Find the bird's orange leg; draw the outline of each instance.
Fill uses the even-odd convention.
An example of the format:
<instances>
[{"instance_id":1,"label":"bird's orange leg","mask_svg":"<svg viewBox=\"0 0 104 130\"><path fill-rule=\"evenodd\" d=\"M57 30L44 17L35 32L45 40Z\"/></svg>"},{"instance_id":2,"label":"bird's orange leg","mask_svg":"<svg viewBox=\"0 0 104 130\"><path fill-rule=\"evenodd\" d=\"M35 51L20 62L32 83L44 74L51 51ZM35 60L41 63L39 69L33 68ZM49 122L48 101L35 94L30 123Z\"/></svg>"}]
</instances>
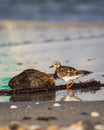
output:
<instances>
[{"instance_id":1,"label":"bird's orange leg","mask_svg":"<svg viewBox=\"0 0 104 130\"><path fill-rule=\"evenodd\" d=\"M66 88L68 91L68 86L70 85L66 84Z\"/></svg>"},{"instance_id":2,"label":"bird's orange leg","mask_svg":"<svg viewBox=\"0 0 104 130\"><path fill-rule=\"evenodd\" d=\"M67 90L71 89L72 85L73 87L74 81L72 80L71 84L67 84L66 86Z\"/></svg>"}]
</instances>

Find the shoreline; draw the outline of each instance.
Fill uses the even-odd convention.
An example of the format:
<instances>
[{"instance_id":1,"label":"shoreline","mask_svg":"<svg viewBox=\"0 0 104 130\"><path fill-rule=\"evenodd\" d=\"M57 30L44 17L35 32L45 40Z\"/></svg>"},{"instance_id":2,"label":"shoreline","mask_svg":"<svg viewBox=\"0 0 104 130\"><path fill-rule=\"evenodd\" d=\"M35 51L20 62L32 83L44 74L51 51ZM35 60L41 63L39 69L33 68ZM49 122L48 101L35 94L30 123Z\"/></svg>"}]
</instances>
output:
<instances>
[{"instance_id":1,"label":"shoreline","mask_svg":"<svg viewBox=\"0 0 104 130\"><path fill-rule=\"evenodd\" d=\"M3 20L5 21L0 21L0 29L9 29L14 28L14 29L18 28L16 29L21 28L26 28L24 29L29 28L96 28L94 29L99 28L104 28L104 23L90 23L84 22L80 23L80 22L75 23L69 22L44 22L36 21L38 22L34 21L36 22L32 21L24 21L26 20L21 21L9 20L7 21Z\"/></svg>"}]
</instances>

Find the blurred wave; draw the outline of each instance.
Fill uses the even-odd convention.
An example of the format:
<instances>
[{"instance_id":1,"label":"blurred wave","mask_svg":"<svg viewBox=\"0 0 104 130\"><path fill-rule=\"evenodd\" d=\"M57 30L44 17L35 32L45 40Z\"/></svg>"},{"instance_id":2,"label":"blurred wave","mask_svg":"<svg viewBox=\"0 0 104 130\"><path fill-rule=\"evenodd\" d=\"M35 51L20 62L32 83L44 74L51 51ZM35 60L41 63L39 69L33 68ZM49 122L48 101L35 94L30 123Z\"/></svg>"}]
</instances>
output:
<instances>
[{"instance_id":1,"label":"blurred wave","mask_svg":"<svg viewBox=\"0 0 104 130\"><path fill-rule=\"evenodd\" d=\"M58 21L77 22L88 22L103 23L104 21L104 1L102 0L81 0L0 0L0 20L26 20L45 21Z\"/></svg>"}]
</instances>

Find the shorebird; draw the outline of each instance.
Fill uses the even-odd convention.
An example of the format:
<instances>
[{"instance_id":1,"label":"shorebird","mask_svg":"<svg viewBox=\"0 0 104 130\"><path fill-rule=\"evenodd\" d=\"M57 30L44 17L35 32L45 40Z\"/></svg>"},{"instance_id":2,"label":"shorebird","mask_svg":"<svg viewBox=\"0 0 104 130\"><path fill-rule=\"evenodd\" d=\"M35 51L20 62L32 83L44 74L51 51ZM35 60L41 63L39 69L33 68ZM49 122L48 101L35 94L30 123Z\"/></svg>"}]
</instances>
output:
<instances>
[{"instance_id":1,"label":"shorebird","mask_svg":"<svg viewBox=\"0 0 104 130\"><path fill-rule=\"evenodd\" d=\"M62 64L58 61L57 61L53 62L53 63L49 68L55 67L53 68L55 68L55 72L59 78L63 79L66 83L66 88L67 90L71 89L74 83L74 80L82 76L92 73L92 72L84 70L78 70L72 67L60 65ZM68 84L69 81L71 81L71 84Z\"/></svg>"}]
</instances>

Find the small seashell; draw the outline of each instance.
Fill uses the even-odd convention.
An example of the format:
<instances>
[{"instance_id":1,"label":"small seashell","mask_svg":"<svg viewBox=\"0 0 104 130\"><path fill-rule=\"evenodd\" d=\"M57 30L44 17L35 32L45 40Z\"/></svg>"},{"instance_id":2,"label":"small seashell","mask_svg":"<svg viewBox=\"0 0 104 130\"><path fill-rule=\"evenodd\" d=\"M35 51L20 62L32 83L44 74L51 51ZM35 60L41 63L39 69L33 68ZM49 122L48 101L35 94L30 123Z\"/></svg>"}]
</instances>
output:
<instances>
[{"instance_id":1,"label":"small seashell","mask_svg":"<svg viewBox=\"0 0 104 130\"><path fill-rule=\"evenodd\" d=\"M57 107L62 106L58 103L54 103L53 106L53 107Z\"/></svg>"},{"instance_id":2,"label":"small seashell","mask_svg":"<svg viewBox=\"0 0 104 130\"><path fill-rule=\"evenodd\" d=\"M32 125L28 127L28 130L42 130L40 126L36 125Z\"/></svg>"},{"instance_id":3,"label":"small seashell","mask_svg":"<svg viewBox=\"0 0 104 130\"><path fill-rule=\"evenodd\" d=\"M34 103L38 105L40 103L38 102Z\"/></svg>"},{"instance_id":4,"label":"small seashell","mask_svg":"<svg viewBox=\"0 0 104 130\"><path fill-rule=\"evenodd\" d=\"M26 107L30 108L32 106L29 105Z\"/></svg>"},{"instance_id":5,"label":"small seashell","mask_svg":"<svg viewBox=\"0 0 104 130\"><path fill-rule=\"evenodd\" d=\"M14 109L19 108L15 105L11 105L10 108L10 109Z\"/></svg>"},{"instance_id":6,"label":"small seashell","mask_svg":"<svg viewBox=\"0 0 104 130\"><path fill-rule=\"evenodd\" d=\"M94 111L90 113L90 116L93 117L99 117L100 115L98 112Z\"/></svg>"}]
</instances>

